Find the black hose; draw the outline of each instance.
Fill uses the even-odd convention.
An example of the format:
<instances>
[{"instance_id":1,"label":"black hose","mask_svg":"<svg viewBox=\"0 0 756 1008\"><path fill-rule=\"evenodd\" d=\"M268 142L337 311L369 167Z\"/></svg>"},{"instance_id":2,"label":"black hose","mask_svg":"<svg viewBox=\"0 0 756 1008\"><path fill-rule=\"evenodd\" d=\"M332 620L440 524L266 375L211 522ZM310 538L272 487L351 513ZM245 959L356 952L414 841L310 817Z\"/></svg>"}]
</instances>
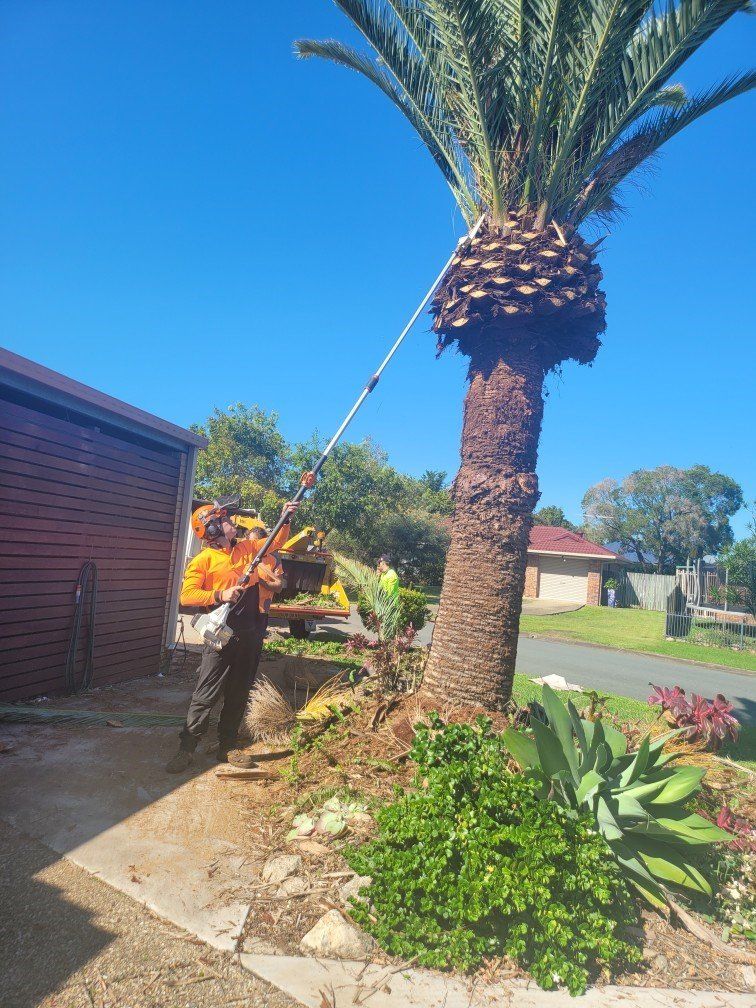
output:
<instances>
[{"instance_id":1,"label":"black hose","mask_svg":"<svg viewBox=\"0 0 756 1008\"><path fill-rule=\"evenodd\" d=\"M77 694L91 687L94 675L94 640L98 585L98 571L94 561L86 561L81 567L76 588L75 601L74 621L65 664L65 684L68 694ZM88 589L90 594L89 606L88 633L84 666L78 688L76 681L76 655L78 650L86 601L86 596Z\"/></svg>"}]
</instances>

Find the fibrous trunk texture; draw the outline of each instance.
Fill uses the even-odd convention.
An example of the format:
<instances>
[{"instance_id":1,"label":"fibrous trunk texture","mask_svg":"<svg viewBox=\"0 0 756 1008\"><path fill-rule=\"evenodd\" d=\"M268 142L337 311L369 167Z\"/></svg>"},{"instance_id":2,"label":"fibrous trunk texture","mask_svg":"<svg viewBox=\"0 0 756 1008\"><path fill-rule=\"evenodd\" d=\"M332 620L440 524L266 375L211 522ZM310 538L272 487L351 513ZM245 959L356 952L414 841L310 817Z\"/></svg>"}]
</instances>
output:
<instances>
[{"instance_id":1,"label":"fibrous trunk texture","mask_svg":"<svg viewBox=\"0 0 756 1008\"><path fill-rule=\"evenodd\" d=\"M544 375L567 359L592 362L600 345L598 337L605 327L605 298L597 286L602 276L590 246L577 234L555 224L537 230L534 209L526 208L511 213L503 225L485 221L474 240L463 246L438 289L433 305L439 352L454 343L470 360L461 452L462 464L454 486L455 511L440 604L423 687L436 700L481 705L492 710L504 708L511 695L532 513L539 497L535 467L543 412Z\"/></svg>"},{"instance_id":2,"label":"fibrous trunk texture","mask_svg":"<svg viewBox=\"0 0 756 1008\"><path fill-rule=\"evenodd\" d=\"M465 402L461 467L454 486L455 512L439 610L423 685L429 694L439 700L481 705L489 709L501 709L511 696L528 545L533 510L539 495L535 469L543 409L543 370L538 360L525 354L507 360L471 361L470 385Z\"/></svg>"}]
</instances>

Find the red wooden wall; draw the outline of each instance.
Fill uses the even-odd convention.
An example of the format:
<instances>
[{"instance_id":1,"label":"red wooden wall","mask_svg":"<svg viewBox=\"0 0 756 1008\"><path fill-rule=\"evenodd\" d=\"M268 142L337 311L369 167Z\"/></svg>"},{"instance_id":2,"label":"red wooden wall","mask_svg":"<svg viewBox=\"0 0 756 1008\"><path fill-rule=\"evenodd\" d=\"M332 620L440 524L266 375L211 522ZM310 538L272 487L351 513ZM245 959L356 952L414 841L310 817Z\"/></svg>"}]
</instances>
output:
<instances>
[{"instance_id":1,"label":"red wooden wall","mask_svg":"<svg viewBox=\"0 0 756 1008\"><path fill-rule=\"evenodd\" d=\"M103 430L83 416L50 415L42 408L5 400L0 389L0 700L7 700L64 691L64 664L73 621L75 585L82 562L93 559L99 569L99 595L96 620L94 686L158 672L168 607L168 596L177 550L180 503L186 454L112 429Z\"/></svg>"}]
</instances>

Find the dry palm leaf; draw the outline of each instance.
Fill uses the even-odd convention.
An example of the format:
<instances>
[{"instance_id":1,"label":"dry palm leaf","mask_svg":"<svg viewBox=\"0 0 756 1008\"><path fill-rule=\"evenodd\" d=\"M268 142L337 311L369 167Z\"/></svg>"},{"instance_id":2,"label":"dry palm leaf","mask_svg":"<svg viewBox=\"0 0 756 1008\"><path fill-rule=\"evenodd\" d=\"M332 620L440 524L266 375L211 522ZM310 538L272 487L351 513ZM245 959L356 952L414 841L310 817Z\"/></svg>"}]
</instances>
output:
<instances>
[{"instance_id":1,"label":"dry palm leaf","mask_svg":"<svg viewBox=\"0 0 756 1008\"><path fill-rule=\"evenodd\" d=\"M339 675L325 682L309 699L305 704L295 715L297 721L304 723L317 723L333 715L335 709L340 709L347 705L351 697L351 689L344 684Z\"/></svg>"},{"instance_id":2,"label":"dry palm leaf","mask_svg":"<svg viewBox=\"0 0 756 1008\"><path fill-rule=\"evenodd\" d=\"M245 728L253 739L268 742L275 741L290 733L296 722L295 710L291 704L267 677L261 677L251 691L244 721Z\"/></svg>"}]
</instances>

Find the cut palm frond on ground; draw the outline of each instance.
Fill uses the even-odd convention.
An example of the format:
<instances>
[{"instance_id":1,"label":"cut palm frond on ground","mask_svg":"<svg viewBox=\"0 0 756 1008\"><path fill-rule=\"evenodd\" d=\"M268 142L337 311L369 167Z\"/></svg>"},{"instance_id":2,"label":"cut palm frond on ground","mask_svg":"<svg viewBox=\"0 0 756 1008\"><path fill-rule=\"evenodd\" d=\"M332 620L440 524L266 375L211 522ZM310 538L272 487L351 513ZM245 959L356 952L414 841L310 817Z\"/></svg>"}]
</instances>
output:
<instances>
[{"instance_id":1,"label":"cut palm frond on ground","mask_svg":"<svg viewBox=\"0 0 756 1008\"><path fill-rule=\"evenodd\" d=\"M312 695L308 695L303 707L297 709L267 677L261 677L251 691L244 722L245 730L254 741L277 742L284 740L298 724L312 727L324 722L349 705L352 698L352 689L338 675L324 682Z\"/></svg>"},{"instance_id":2,"label":"cut palm frond on ground","mask_svg":"<svg viewBox=\"0 0 756 1008\"><path fill-rule=\"evenodd\" d=\"M602 241L588 242L577 230L585 221L617 219L623 184L650 164L662 145L706 114L756 86L756 71L733 75L699 94L688 95L673 79L685 62L734 15L750 8L750 0L671 0L665 7L652 0L535 0L527 5L476 0L334 0L370 48L354 48L334 40L300 40L295 47L302 58L317 56L354 71L380 90L409 121L446 180L468 226L483 219L475 237L464 242L437 290L433 310L438 352L453 345L469 358L460 470L454 485L456 511L425 685L432 696L503 710L511 695L532 511L539 498L536 462L543 413L545 376L570 359L588 365L596 357L605 323L605 302L597 256Z\"/></svg>"}]
</instances>

